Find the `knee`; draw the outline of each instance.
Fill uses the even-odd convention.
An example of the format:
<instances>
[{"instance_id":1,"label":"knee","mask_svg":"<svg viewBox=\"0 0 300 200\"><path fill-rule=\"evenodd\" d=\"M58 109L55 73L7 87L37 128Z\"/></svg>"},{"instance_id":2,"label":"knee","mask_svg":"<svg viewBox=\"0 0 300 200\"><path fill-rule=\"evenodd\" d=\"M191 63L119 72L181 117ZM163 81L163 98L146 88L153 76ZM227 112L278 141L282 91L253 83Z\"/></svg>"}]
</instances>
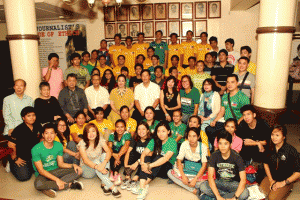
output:
<instances>
[{"instance_id":1,"label":"knee","mask_svg":"<svg viewBox=\"0 0 300 200\"><path fill-rule=\"evenodd\" d=\"M28 174L20 176L16 176L16 177L19 181L24 182L30 180L30 179L32 175L31 173L29 174Z\"/></svg>"},{"instance_id":2,"label":"knee","mask_svg":"<svg viewBox=\"0 0 300 200\"><path fill-rule=\"evenodd\" d=\"M244 200L248 199L249 195L249 191L246 187L240 196L239 199Z\"/></svg>"},{"instance_id":3,"label":"knee","mask_svg":"<svg viewBox=\"0 0 300 200\"><path fill-rule=\"evenodd\" d=\"M208 192L209 186L207 181L206 181L202 183L201 183L199 187L200 191L203 193L207 194Z\"/></svg>"},{"instance_id":4,"label":"knee","mask_svg":"<svg viewBox=\"0 0 300 200\"><path fill-rule=\"evenodd\" d=\"M88 171L83 171L82 176L83 178L90 179L95 177L96 175L96 173L91 171L87 172Z\"/></svg>"},{"instance_id":5,"label":"knee","mask_svg":"<svg viewBox=\"0 0 300 200\"><path fill-rule=\"evenodd\" d=\"M34 183L34 187L38 190L41 190L43 185L43 181L42 181L38 178L36 178Z\"/></svg>"}]
</instances>

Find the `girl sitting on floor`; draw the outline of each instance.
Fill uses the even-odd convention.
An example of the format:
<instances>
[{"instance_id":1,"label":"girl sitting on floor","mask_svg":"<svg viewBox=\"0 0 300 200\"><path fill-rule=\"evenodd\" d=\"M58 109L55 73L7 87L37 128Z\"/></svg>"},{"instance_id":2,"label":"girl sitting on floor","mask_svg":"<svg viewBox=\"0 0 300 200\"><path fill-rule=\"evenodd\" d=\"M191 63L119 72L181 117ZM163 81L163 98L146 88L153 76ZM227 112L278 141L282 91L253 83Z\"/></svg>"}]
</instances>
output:
<instances>
[{"instance_id":1,"label":"girl sitting on floor","mask_svg":"<svg viewBox=\"0 0 300 200\"><path fill-rule=\"evenodd\" d=\"M86 124L86 115L83 111L79 111L75 114L74 118L76 122L76 123L70 126L71 140L71 141L75 141L77 143L82 139L82 135L83 133L84 127Z\"/></svg>"},{"instance_id":2,"label":"girl sitting on floor","mask_svg":"<svg viewBox=\"0 0 300 200\"><path fill-rule=\"evenodd\" d=\"M151 106L147 106L149 107L146 107L144 111L145 115L145 119L143 121L147 122L148 126L149 124L150 132L153 134L156 127L159 122L160 121L155 120L155 109Z\"/></svg>"}]
</instances>

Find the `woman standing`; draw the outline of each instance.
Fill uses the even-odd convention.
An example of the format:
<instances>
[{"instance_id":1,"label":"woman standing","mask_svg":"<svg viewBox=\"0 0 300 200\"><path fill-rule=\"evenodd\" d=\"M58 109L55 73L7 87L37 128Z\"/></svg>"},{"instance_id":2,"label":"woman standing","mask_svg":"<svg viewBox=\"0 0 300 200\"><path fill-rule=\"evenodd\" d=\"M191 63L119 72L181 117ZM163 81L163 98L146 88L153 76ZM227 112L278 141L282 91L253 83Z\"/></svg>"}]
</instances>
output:
<instances>
[{"instance_id":1,"label":"woman standing","mask_svg":"<svg viewBox=\"0 0 300 200\"><path fill-rule=\"evenodd\" d=\"M102 77L100 85L107 89L109 93L116 87L116 83L115 78L111 69L106 69L104 72L103 76Z\"/></svg>"}]
</instances>

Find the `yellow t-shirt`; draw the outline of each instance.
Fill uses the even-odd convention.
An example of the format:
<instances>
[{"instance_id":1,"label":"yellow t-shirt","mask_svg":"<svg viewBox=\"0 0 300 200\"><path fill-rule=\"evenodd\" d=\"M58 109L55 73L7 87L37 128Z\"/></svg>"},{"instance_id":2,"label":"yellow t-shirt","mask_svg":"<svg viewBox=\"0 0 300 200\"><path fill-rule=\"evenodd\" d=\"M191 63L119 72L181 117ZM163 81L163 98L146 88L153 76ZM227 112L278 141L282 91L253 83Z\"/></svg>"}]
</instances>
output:
<instances>
[{"instance_id":1,"label":"yellow t-shirt","mask_svg":"<svg viewBox=\"0 0 300 200\"><path fill-rule=\"evenodd\" d=\"M131 118L129 118L127 123L126 124L126 130L131 133L131 132L135 132L136 130L137 124L136 120L135 120Z\"/></svg>"},{"instance_id":2,"label":"yellow t-shirt","mask_svg":"<svg viewBox=\"0 0 300 200\"><path fill-rule=\"evenodd\" d=\"M181 80L182 76L186 75L187 74L185 69L182 67L179 66L177 67L178 71L178 79ZM169 69L165 70L165 76L168 77L169 75Z\"/></svg>"},{"instance_id":3,"label":"yellow t-shirt","mask_svg":"<svg viewBox=\"0 0 300 200\"><path fill-rule=\"evenodd\" d=\"M204 61L205 57L205 54L211 51L212 47L211 48L210 44L202 45L203 44L199 44L196 47L196 51L194 52L198 55L197 56L196 60L198 61L200 60Z\"/></svg>"},{"instance_id":4,"label":"yellow t-shirt","mask_svg":"<svg viewBox=\"0 0 300 200\"><path fill-rule=\"evenodd\" d=\"M105 66L104 68L103 68L99 66L96 68L100 70L100 76L102 79L103 74L104 76L104 72L107 68L108 69L112 70L112 68L106 65Z\"/></svg>"},{"instance_id":5,"label":"yellow t-shirt","mask_svg":"<svg viewBox=\"0 0 300 200\"><path fill-rule=\"evenodd\" d=\"M113 60L115 65L117 66L118 63L118 59L117 59L119 55L124 55L124 52L123 52L126 48L126 47L122 45L116 46L117 45L112 45L109 49L109 54L112 54L113 56Z\"/></svg>"},{"instance_id":6,"label":"yellow t-shirt","mask_svg":"<svg viewBox=\"0 0 300 200\"><path fill-rule=\"evenodd\" d=\"M95 67L95 63L93 63L90 61L89 60L88 64L94 67ZM100 64L98 60L97 59L97 63L96 67L100 67Z\"/></svg>"},{"instance_id":7,"label":"yellow t-shirt","mask_svg":"<svg viewBox=\"0 0 300 200\"><path fill-rule=\"evenodd\" d=\"M205 144L208 148L209 150L208 138L206 133L202 130L200 132L200 136L203 144ZM210 152L208 149L208 156L210 156Z\"/></svg>"},{"instance_id":8,"label":"yellow t-shirt","mask_svg":"<svg viewBox=\"0 0 300 200\"><path fill-rule=\"evenodd\" d=\"M64 137L63 139L63 143L64 142L63 148L65 149L67 145L67 141ZM57 135L54 140L55 141L59 142L60 144L61 142L58 137ZM59 134L58 132L57 134ZM70 137L70 139L71 139L71 138Z\"/></svg>"},{"instance_id":9,"label":"yellow t-shirt","mask_svg":"<svg viewBox=\"0 0 300 200\"><path fill-rule=\"evenodd\" d=\"M121 73L121 67L119 66L115 66L117 67L113 68L113 70L112 70L115 77L116 80L117 78Z\"/></svg>"},{"instance_id":10,"label":"yellow t-shirt","mask_svg":"<svg viewBox=\"0 0 300 200\"><path fill-rule=\"evenodd\" d=\"M181 44L182 46L180 53L181 56L183 53L184 57L183 64L186 65L188 65L188 58L192 56L195 56L195 54L197 43L194 41L190 42L184 42Z\"/></svg>"},{"instance_id":11,"label":"yellow t-shirt","mask_svg":"<svg viewBox=\"0 0 300 200\"><path fill-rule=\"evenodd\" d=\"M136 53L134 48L128 49L127 48L124 50L125 62L125 66L128 68L129 72L129 76L135 76L135 69L134 71L135 61L136 60L135 57L136 57L135 53Z\"/></svg>"},{"instance_id":12,"label":"yellow t-shirt","mask_svg":"<svg viewBox=\"0 0 300 200\"><path fill-rule=\"evenodd\" d=\"M195 69L190 69L190 67L187 67L185 70L187 75L191 75L190 76L197 73L197 70L195 66Z\"/></svg>"},{"instance_id":13,"label":"yellow t-shirt","mask_svg":"<svg viewBox=\"0 0 300 200\"><path fill-rule=\"evenodd\" d=\"M90 123L94 123L97 127L99 132L103 134L104 136L105 134L105 132L109 130L110 131L114 131L114 127L113 123L109 120L105 119L103 119L103 122L101 124L99 123L95 120L90 121ZM111 133L106 134L108 135Z\"/></svg>"},{"instance_id":14,"label":"yellow t-shirt","mask_svg":"<svg viewBox=\"0 0 300 200\"><path fill-rule=\"evenodd\" d=\"M71 132L70 137L70 141L74 141L72 135L72 133L77 133L78 137L79 135L83 135L83 132L84 128L87 124L86 123L84 124L82 129L79 128L76 123L70 126L70 134Z\"/></svg>"},{"instance_id":15,"label":"yellow t-shirt","mask_svg":"<svg viewBox=\"0 0 300 200\"><path fill-rule=\"evenodd\" d=\"M251 61L250 60L249 65L247 69L247 71L253 74L254 75L256 75L256 64ZM239 71L238 66L238 62L235 66L234 72L238 72Z\"/></svg>"},{"instance_id":16,"label":"yellow t-shirt","mask_svg":"<svg viewBox=\"0 0 300 200\"><path fill-rule=\"evenodd\" d=\"M145 43L141 44L135 43L133 46L133 47L135 50L135 57L139 55L140 54L144 55L146 59L147 55L147 50L149 46L149 43Z\"/></svg>"},{"instance_id":17,"label":"yellow t-shirt","mask_svg":"<svg viewBox=\"0 0 300 200\"><path fill-rule=\"evenodd\" d=\"M180 59L181 50L182 46L181 44L177 44L173 45L168 45L168 68L172 67L171 58L173 55L177 55L179 58ZM179 61L179 65L180 67L180 63Z\"/></svg>"},{"instance_id":18,"label":"yellow t-shirt","mask_svg":"<svg viewBox=\"0 0 300 200\"><path fill-rule=\"evenodd\" d=\"M152 66L152 62L150 58L146 58L143 64L143 68L146 69L147 69Z\"/></svg>"}]
</instances>

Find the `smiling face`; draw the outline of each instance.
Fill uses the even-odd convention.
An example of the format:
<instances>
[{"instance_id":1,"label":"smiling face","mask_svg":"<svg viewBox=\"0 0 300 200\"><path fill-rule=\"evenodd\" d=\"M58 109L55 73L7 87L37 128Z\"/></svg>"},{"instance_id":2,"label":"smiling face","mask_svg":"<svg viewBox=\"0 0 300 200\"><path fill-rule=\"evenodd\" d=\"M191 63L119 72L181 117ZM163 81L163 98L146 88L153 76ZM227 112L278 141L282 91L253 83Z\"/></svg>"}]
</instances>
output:
<instances>
[{"instance_id":1,"label":"smiling face","mask_svg":"<svg viewBox=\"0 0 300 200\"><path fill-rule=\"evenodd\" d=\"M180 112L179 111L175 111L173 114L173 119L174 123L178 124L182 119L182 116Z\"/></svg>"},{"instance_id":2,"label":"smiling face","mask_svg":"<svg viewBox=\"0 0 300 200\"><path fill-rule=\"evenodd\" d=\"M116 131L118 135L123 135L126 130L126 126L123 124L125 123L119 122L117 123L115 129L116 127Z\"/></svg>"},{"instance_id":3,"label":"smiling face","mask_svg":"<svg viewBox=\"0 0 300 200\"><path fill-rule=\"evenodd\" d=\"M89 62L90 58L90 55L88 54L86 54L82 57L83 61L88 62Z\"/></svg>"},{"instance_id":4,"label":"smiling face","mask_svg":"<svg viewBox=\"0 0 300 200\"><path fill-rule=\"evenodd\" d=\"M74 89L77 83L77 79L74 77L68 77L67 80L67 85L70 89Z\"/></svg>"},{"instance_id":5,"label":"smiling face","mask_svg":"<svg viewBox=\"0 0 300 200\"><path fill-rule=\"evenodd\" d=\"M142 124L143 125L139 125L137 129L137 133L140 137L142 139L148 138L147 137L149 130L147 130L146 126Z\"/></svg>"},{"instance_id":6,"label":"smiling face","mask_svg":"<svg viewBox=\"0 0 300 200\"><path fill-rule=\"evenodd\" d=\"M170 131L164 126L159 126L157 130L157 135L159 139L163 142L166 142L170 133Z\"/></svg>"},{"instance_id":7,"label":"smiling face","mask_svg":"<svg viewBox=\"0 0 300 200\"><path fill-rule=\"evenodd\" d=\"M75 120L77 124L77 125L82 126L85 124L86 118L83 114L79 114Z\"/></svg>"},{"instance_id":8,"label":"smiling face","mask_svg":"<svg viewBox=\"0 0 300 200\"><path fill-rule=\"evenodd\" d=\"M192 127L199 128L200 126L199 122L198 122L197 118L193 117L191 119L190 117L189 123L189 127L192 128Z\"/></svg>"},{"instance_id":9,"label":"smiling face","mask_svg":"<svg viewBox=\"0 0 300 200\"><path fill-rule=\"evenodd\" d=\"M44 139L47 143L52 143L54 140L56 136L55 130L52 128L46 128L43 134L42 135Z\"/></svg>"},{"instance_id":10,"label":"smiling face","mask_svg":"<svg viewBox=\"0 0 300 200\"><path fill-rule=\"evenodd\" d=\"M147 109L145 113L145 117L147 121L148 120L149 121L154 119L154 115L155 115L153 111L151 109Z\"/></svg>"},{"instance_id":11,"label":"smiling face","mask_svg":"<svg viewBox=\"0 0 300 200\"><path fill-rule=\"evenodd\" d=\"M227 88L229 91L233 91L236 90L238 86L238 82L235 77L228 77L227 79L227 83L226 86L227 84Z\"/></svg>"},{"instance_id":12,"label":"smiling face","mask_svg":"<svg viewBox=\"0 0 300 200\"><path fill-rule=\"evenodd\" d=\"M96 139L97 135L97 131L95 127L90 127L87 134L87 137L89 141L94 141Z\"/></svg>"},{"instance_id":13,"label":"smiling face","mask_svg":"<svg viewBox=\"0 0 300 200\"><path fill-rule=\"evenodd\" d=\"M250 110L247 110L243 112L243 118L244 120L247 124L251 124L255 118L256 117L256 113L254 113Z\"/></svg>"},{"instance_id":14,"label":"smiling face","mask_svg":"<svg viewBox=\"0 0 300 200\"><path fill-rule=\"evenodd\" d=\"M126 83L126 79L125 81L124 77L119 77L117 81L118 87L120 88L124 88Z\"/></svg>"},{"instance_id":15,"label":"smiling face","mask_svg":"<svg viewBox=\"0 0 300 200\"><path fill-rule=\"evenodd\" d=\"M247 71L248 65L248 64L247 60L243 59L240 59L238 62L239 71L242 72L243 72Z\"/></svg>"},{"instance_id":16,"label":"smiling face","mask_svg":"<svg viewBox=\"0 0 300 200\"><path fill-rule=\"evenodd\" d=\"M15 82L14 87L15 93L18 95L23 95L25 91L26 87L24 81L20 80L19 80Z\"/></svg>"},{"instance_id":17,"label":"smiling face","mask_svg":"<svg viewBox=\"0 0 300 200\"><path fill-rule=\"evenodd\" d=\"M212 85L208 82L207 81L203 83L204 88L205 92L207 92L208 93L212 91Z\"/></svg>"},{"instance_id":18,"label":"smiling face","mask_svg":"<svg viewBox=\"0 0 300 200\"><path fill-rule=\"evenodd\" d=\"M276 145L284 143L285 137L281 131L277 129L275 129L272 131L271 138L272 142Z\"/></svg>"},{"instance_id":19,"label":"smiling face","mask_svg":"<svg viewBox=\"0 0 300 200\"><path fill-rule=\"evenodd\" d=\"M128 119L129 119L130 115L130 113L127 108L125 108L120 112L121 118L122 119L125 121Z\"/></svg>"},{"instance_id":20,"label":"smiling face","mask_svg":"<svg viewBox=\"0 0 300 200\"><path fill-rule=\"evenodd\" d=\"M144 71L141 76L142 78L143 83L149 83L150 81L150 76L148 72Z\"/></svg>"},{"instance_id":21,"label":"smiling face","mask_svg":"<svg viewBox=\"0 0 300 200\"><path fill-rule=\"evenodd\" d=\"M190 89L191 87L189 80L187 77L184 77L182 80L182 87L185 89Z\"/></svg>"},{"instance_id":22,"label":"smiling face","mask_svg":"<svg viewBox=\"0 0 300 200\"><path fill-rule=\"evenodd\" d=\"M57 129L60 133L64 133L66 131L67 127L67 124L63 121L61 120L58 122Z\"/></svg>"},{"instance_id":23,"label":"smiling face","mask_svg":"<svg viewBox=\"0 0 300 200\"><path fill-rule=\"evenodd\" d=\"M171 89L172 88L174 87L175 83L173 79L170 79L167 83L167 87Z\"/></svg>"},{"instance_id":24,"label":"smiling face","mask_svg":"<svg viewBox=\"0 0 300 200\"><path fill-rule=\"evenodd\" d=\"M23 121L28 125L33 125L35 123L36 119L36 114L33 112L26 114L23 118L22 116Z\"/></svg>"},{"instance_id":25,"label":"smiling face","mask_svg":"<svg viewBox=\"0 0 300 200\"><path fill-rule=\"evenodd\" d=\"M229 122L227 122L225 126L225 130L228 131L232 136L234 134L236 130L235 123L231 121Z\"/></svg>"},{"instance_id":26,"label":"smiling face","mask_svg":"<svg viewBox=\"0 0 300 200\"><path fill-rule=\"evenodd\" d=\"M196 65L196 68L198 73L203 72L204 68L204 63L200 62L199 61ZM191 58L191 60L192 60L192 59Z\"/></svg>"}]
</instances>

